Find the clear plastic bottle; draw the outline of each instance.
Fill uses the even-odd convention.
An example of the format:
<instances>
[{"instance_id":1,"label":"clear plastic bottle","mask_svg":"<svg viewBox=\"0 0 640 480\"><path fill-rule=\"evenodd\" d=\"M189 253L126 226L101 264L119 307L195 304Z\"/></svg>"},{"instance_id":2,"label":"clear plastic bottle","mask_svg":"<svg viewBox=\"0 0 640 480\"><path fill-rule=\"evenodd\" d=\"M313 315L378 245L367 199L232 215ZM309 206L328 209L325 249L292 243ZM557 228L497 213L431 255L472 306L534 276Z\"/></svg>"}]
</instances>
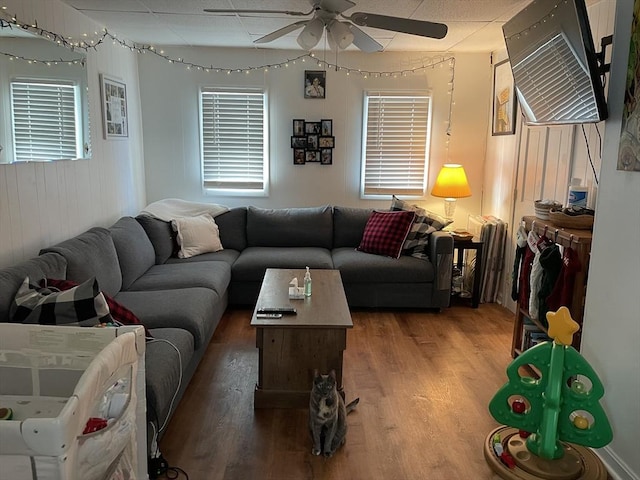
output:
<instances>
[{"instance_id":1,"label":"clear plastic bottle","mask_svg":"<svg viewBox=\"0 0 640 480\"><path fill-rule=\"evenodd\" d=\"M306 268L306 272L304 276L304 295L308 297L309 296L311 296L312 292L312 281L310 271L308 265Z\"/></svg>"}]
</instances>

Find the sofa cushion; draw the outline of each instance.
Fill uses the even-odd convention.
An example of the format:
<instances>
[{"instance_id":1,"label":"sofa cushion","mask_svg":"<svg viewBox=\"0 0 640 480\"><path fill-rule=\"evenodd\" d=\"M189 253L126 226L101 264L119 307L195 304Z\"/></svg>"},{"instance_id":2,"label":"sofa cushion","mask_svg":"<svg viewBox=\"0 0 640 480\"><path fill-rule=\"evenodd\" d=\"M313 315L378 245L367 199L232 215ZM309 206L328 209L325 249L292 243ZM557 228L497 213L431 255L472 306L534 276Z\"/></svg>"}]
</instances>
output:
<instances>
[{"instance_id":1,"label":"sofa cushion","mask_svg":"<svg viewBox=\"0 0 640 480\"><path fill-rule=\"evenodd\" d=\"M43 249L40 253L55 252L65 257L67 262L67 269L66 278L81 283L95 276L102 290L112 297L122 288L122 276L114 243L109 230L101 227L95 227L83 233L51 247Z\"/></svg>"},{"instance_id":2,"label":"sofa cushion","mask_svg":"<svg viewBox=\"0 0 640 480\"><path fill-rule=\"evenodd\" d=\"M146 337L151 337L151 335L147 328L142 324L135 314L108 295L103 294L108 306L109 311L113 320L123 325L142 325L144 328ZM77 286L78 284L70 280L66 280L51 278L43 278L39 283L40 287L47 287L57 289L61 291L68 290Z\"/></svg>"},{"instance_id":3,"label":"sofa cushion","mask_svg":"<svg viewBox=\"0 0 640 480\"><path fill-rule=\"evenodd\" d=\"M130 286L129 291L160 290L199 287L209 288L222 296L226 290L231 280L231 266L224 262L194 262L189 264L181 263L173 263L153 266Z\"/></svg>"},{"instance_id":4,"label":"sofa cushion","mask_svg":"<svg viewBox=\"0 0 640 480\"><path fill-rule=\"evenodd\" d=\"M179 246L178 255L179 258L189 258L203 253L212 252L216 252L223 249L220 239L218 227L211 216L206 214L192 217L182 217L171 220L172 229L176 232L176 238Z\"/></svg>"},{"instance_id":5,"label":"sofa cushion","mask_svg":"<svg viewBox=\"0 0 640 480\"><path fill-rule=\"evenodd\" d=\"M37 281L32 283L27 276L19 289L12 305L10 316L11 322L48 325L61 325L94 326L104 322L111 322L112 318L105 298L98 286L96 279L92 278L81 284L66 290L61 290L51 287L41 287Z\"/></svg>"},{"instance_id":6,"label":"sofa cushion","mask_svg":"<svg viewBox=\"0 0 640 480\"><path fill-rule=\"evenodd\" d=\"M319 247L331 249L333 240L333 227L332 210L330 206L301 208L273 209L264 209L250 206L247 210L247 245L251 247L259 246L264 247Z\"/></svg>"},{"instance_id":7,"label":"sofa cushion","mask_svg":"<svg viewBox=\"0 0 640 480\"><path fill-rule=\"evenodd\" d=\"M146 342L145 361L146 367L145 371L146 397L150 418L157 420L158 426L162 426L169 413L172 400L180 387L181 380L194 354L194 338L188 331L180 328L156 328L151 331L153 338Z\"/></svg>"},{"instance_id":8,"label":"sofa cushion","mask_svg":"<svg viewBox=\"0 0 640 480\"><path fill-rule=\"evenodd\" d=\"M122 217L113 225L109 229L115 246L122 275L122 284L121 289L127 290L134 281L145 273L149 268L155 264L155 253L154 248L145 231L141 225L133 217Z\"/></svg>"},{"instance_id":9,"label":"sofa cushion","mask_svg":"<svg viewBox=\"0 0 640 480\"><path fill-rule=\"evenodd\" d=\"M394 195L392 199L391 211L411 211L415 212L416 216L405 241L402 248L402 254L409 255L419 258L425 258L429 256L428 251L428 247L430 235L438 229L428 222L433 222L432 218L426 210L410 204L398 198ZM440 223L435 224L440 226Z\"/></svg>"},{"instance_id":10,"label":"sofa cushion","mask_svg":"<svg viewBox=\"0 0 640 480\"><path fill-rule=\"evenodd\" d=\"M176 239L176 233L172 228L170 222L164 221L144 214L136 216L136 221L138 221L145 231L154 248L156 264L163 264L171 257L177 255L178 246Z\"/></svg>"},{"instance_id":11,"label":"sofa cushion","mask_svg":"<svg viewBox=\"0 0 640 480\"><path fill-rule=\"evenodd\" d=\"M333 248L346 247L357 247L360 243L368 220L373 210L369 208L359 208L335 206L333 215L334 229L334 235Z\"/></svg>"},{"instance_id":12,"label":"sofa cushion","mask_svg":"<svg viewBox=\"0 0 640 480\"><path fill-rule=\"evenodd\" d=\"M206 342L217 323L214 317L214 308L216 303L220 301L220 296L212 290L207 288L198 287L167 290L143 291L127 291L121 292L115 296L115 300L119 302L134 313L148 329L163 328L181 328L187 330L193 335L195 348L199 349Z\"/></svg>"},{"instance_id":13,"label":"sofa cushion","mask_svg":"<svg viewBox=\"0 0 640 480\"><path fill-rule=\"evenodd\" d=\"M231 249L241 251L247 246L246 232L247 212L247 207L236 207L215 217L215 221L218 226L222 244L225 249Z\"/></svg>"},{"instance_id":14,"label":"sofa cushion","mask_svg":"<svg viewBox=\"0 0 640 480\"><path fill-rule=\"evenodd\" d=\"M240 254L240 252L236 250L226 248L222 251L204 253L190 258L182 259L176 257L172 257L167 260L165 264L173 264L194 263L214 261L219 262L224 262L231 266L234 263Z\"/></svg>"},{"instance_id":15,"label":"sofa cushion","mask_svg":"<svg viewBox=\"0 0 640 480\"><path fill-rule=\"evenodd\" d=\"M48 277L59 278L65 278L66 274L66 259L62 256L56 253L45 253L45 254L35 257L12 266L0 269L0 322L8 322L11 305L16 294L24 279L28 276L35 281Z\"/></svg>"},{"instance_id":16,"label":"sofa cushion","mask_svg":"<svg viewBox=\"0 0 640 480\"><path fill-rule=\"evenodd\" d=\"M247 247L232 266L232 272L234 283L252 281L262 281L267 268L285 268L304 269L307 265L312 269L333 269L333 263L330 251L322 248L302 247L281 248L277 247Z\"/></svg>"},{"instance_id":17,"label":"sofa cushion","mask_svg":"<svg viewBox=\"0 0 640 480\"><path fill-rule=\"evenodd\" d=\"M409 289L417 283L429 283L434 281L435 275L432 263L428 260L424 260L409 256L402 256L397 259L358 251L351 247L343 247L332 250L334 267L339 270L344 284L355 283L363 284L394 283L405 283Z\"/></svg>"},{"instance_id":18,"label":"sofa cushion","mask_svg":"<svg viewBox=\"0 0 640 480\"><path fill-rule=\"evenodd\" d=\"M388 212L374 211L367 222L358 250L363 252L388 256L394 258L398 258L402 252L402 248L415 217L415 213L406 211Z\"/></svg>"}]
</instances>

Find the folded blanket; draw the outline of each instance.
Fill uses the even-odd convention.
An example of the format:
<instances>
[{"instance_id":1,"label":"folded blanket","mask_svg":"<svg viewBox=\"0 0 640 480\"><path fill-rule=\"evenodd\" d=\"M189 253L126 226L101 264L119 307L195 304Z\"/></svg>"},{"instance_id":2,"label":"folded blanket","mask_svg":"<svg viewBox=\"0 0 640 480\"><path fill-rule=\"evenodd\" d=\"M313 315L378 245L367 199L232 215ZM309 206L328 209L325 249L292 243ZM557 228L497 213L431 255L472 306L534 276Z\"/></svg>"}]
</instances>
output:
<instances>
[{"instance_id":1,"label":"folded blanket","mask_svg":"<svg viewBox=\"0 0 640 480\"><path fill-rule=\"evenodd\" d=\"M145 214L164 221L168 221L180 217L190 217L205 214L209 214L214 217L226 212L230 209L223 205L204 203L193 202L175 198L169 198L154 202L146 206L140 213Z\"/></svg>"}]
</instances>

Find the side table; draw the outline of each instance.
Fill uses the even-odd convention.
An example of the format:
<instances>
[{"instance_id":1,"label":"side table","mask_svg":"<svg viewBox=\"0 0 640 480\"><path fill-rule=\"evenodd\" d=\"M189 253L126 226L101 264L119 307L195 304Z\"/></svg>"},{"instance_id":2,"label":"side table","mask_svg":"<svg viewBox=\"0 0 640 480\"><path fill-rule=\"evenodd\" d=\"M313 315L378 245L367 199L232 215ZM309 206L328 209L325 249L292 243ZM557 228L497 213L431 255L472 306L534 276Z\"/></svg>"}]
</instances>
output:
<instances>
[{"instance_id":1,"label":"side table","mask_svg":"<svg viewBox=\"0 0 640 480\"><path fill-rule=\"evenodd\" d=\"M465 251L472 250L476 252L474 274L471 302L473 308L478 308L480 301L480 292L482 273L483 241L474 239L475 238L467 239L457 238L453 235L454 242L453 247L457 252L455 264L462 271L465 258Z\"/></svg>"}]
</instances>

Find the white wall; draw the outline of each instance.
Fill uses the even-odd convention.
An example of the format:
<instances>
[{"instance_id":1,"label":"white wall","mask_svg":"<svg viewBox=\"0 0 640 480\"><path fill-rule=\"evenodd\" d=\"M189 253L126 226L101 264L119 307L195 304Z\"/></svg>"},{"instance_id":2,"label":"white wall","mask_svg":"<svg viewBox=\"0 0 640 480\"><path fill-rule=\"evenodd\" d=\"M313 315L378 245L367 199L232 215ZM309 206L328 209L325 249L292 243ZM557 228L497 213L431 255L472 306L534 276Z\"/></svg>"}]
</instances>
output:
<instances>
[{"instance_id":1,"label":"white wall","mask_svg":"<svg viewBox=\"0 0 640 480\"><path fill-rule=\"evenodd\" d=\"M640 480L640 458L637 454L640 428L640 298L637 291L640 278L640 255L637 248L640 243L640 173L616 171L617 157L633 1L619 1L611 0L602 0L589 7L589 17L597 51L600 51L600 38L610 34L615 30L612 67L608 89L609 120L598 125L599 133L604 137L603 152L599 152L600 142L595 125L585 125L589 148L599 180L599 187L590 193L596 212L584 319L581 351L603 381L606 391L602 403L614 430L613 442L597 452L608 465L610 474L617 480ZM492 137L488 134L483 213L509 217L512 208L519 135ZM572 159L572 176L582 178L588 185L595 186L582 130L578 125L575 134L574 155ZM510 275L505 276L505 292L510 291ZM494 63L506 57L506 52L497 52ZM513 242L507 248L510 259L515 246Z\"/></svg>"},{"instance_id":2,"label":"white wall","mask_svg":"<svg viewBox=\"0 0 640 480\"><path fill-rule=\"evenodd\" d=\"M149 202L168 197L220 203L231 206L248 204L269 207L304 206L325 204L389 206L390 200L362 202L359 197L359 187L363 94L365 89L431 89L434 98L429 189L446 158L447 128L451 72L447 65L398 78L386 77L375 78L327 70L327 99L303 99L304 70L320 69L314 61L297 62L289 67L245 74L208 73L168 63L152 55L144 55L139 59L143 118L147 198ZM201 188L198 112L198 90L203 85L239 85L264 87L268 90L270 115L271 189L268 197L205 196ZM465 228L467 213L479 213L488 110L485 92L490 88L489 54L464 54L456 56L454 101L449 160L462 163L466 167L474 197L460 200L455 221ZM315 165L293 166L290 142L293 118L303 118L310 121L332 118L336 146L332 166ZM219 65L235 68L276 63L297 56L301 52L245 49L182 49L165 47L166 54L203 65ZM411 52L368 55L357 53L340 53L338 64L364 70L395 71L422 65L436 54ZM419 204L435 211L443 213L443 201L427 195Z\"/></svg>"},{"instance_id":3,"label":"white wall","mask_svg":"<svg viewBox=\"0 0 640 480\"><path fill-rule=\"evenodd\" d=\"M617 3L612 67L608 103L610 116L606 123L599 187L585 310L582 352L603 381L606 392L602 402L612 424L614 434L613 443L599 451L619 479L640 479L640 458L638 454L640 435L640 296L638 288L640 277L640 172L626 172L616 170L626 76L633 2L621 1Z\"/></svg>"},{"instance_id":4,"label":"white wall","mask_svg":"<svg viewBox=\"0 0 640 480\"><path fill-rule=\"evenodd\" d=\"M125 214L134 214L145 205L142 135L136 54L108 42L87 54L87 69L89 85L89 104L91 127L92 159L86 160L0 165L0 267L13 264L36 255L40 249L70 237L96 225L107 226ZM8 12L27 22L36 21L41 27L54 32L78 38L84 33L92 34L101 28L75 10L56 0L3 0ZM127 84L129 119L129 137L125 140L103 140L101 127L98 73L105 73L121 79Z\"/></svg>"}]
</instances>

